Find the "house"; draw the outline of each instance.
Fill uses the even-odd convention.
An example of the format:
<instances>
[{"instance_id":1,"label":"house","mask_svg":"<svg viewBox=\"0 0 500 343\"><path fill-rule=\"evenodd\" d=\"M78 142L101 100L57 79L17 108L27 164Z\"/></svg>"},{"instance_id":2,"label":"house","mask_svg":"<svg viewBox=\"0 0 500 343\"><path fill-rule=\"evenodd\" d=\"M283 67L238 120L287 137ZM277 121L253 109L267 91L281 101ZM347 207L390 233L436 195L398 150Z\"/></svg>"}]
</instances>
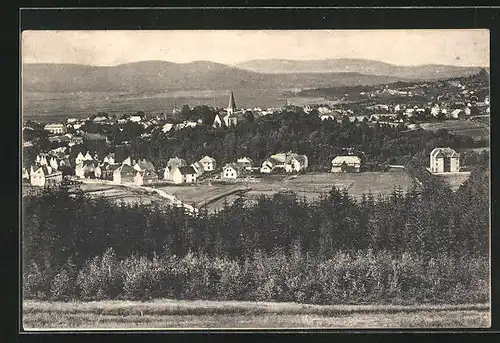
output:
<instances>
[{"instance_id":1,"label":"house","mask_svg":"<svg viewBox=\"0 0 500 343\"><path fill-rule=\"evenodd\" d=\"M55 157L51 157L49 163L49 165L53 168L51 169L58 170L59 166L59 165Z\"/></svg>"},{"instance_id":2,"label":"house","mask_svg":"<svg viewBox=\"0 0 500 343\"><path fill-rule=\"evenodd\" d=\"M460 172L460 157L458 153L454 150L448 147L446 148L436 148L431 151L430 156L430 165L429 169L431 173L435 173Z\"/></svg>"},{"instance_id":3,"label":"house","mask_svg":"<svg viewBox=\"0 0 500 343\"><path fill-rule=\"evenodd\" d=\"M147 161L144 159L142 159L135 163L133 167L136 170L140 172L148 170L151 171L155 171L155 167L154 166L151 162Z\"/></svg>"},{"instance_id":4,"label":"house","mask_svg":"<svg viewBox=\"0 0 500 343\"><path fill-rule=\"evenodd\" d=\"M198 161L199 162L201 163L205 172L212 171L216 168L216 160L213 158L208 156L204 156L203 158Z\"/></svg>"},{"instance_id":5,"label":"house","mask_svg":"<svg viewBox=\"0 0 500 343\"><path fill-rule=\"evenodd\" d=\"M178 158L179 157L173 157L175 158L170 158L167 163L167 165L164 171L164 179L167 180L172 180L174 170L178 167L183 167L187 166L187 164L186 160Z\"/></svg>"},{"instance_id":6,"label":"house","mask_svg":"<svg viewBox=\"0 0 500 343\"><path fill-rule=\"evenodd\" d=\"M22 170L22 177L23 181L25 179L29 180L30 178L30 176L26 168L23 167Z\"/></svg>"},{"instance_id":7,"label":"house","mask_svg":"<svg viewBox=\"0 0 500 343\"><path fill-rule=\"evenodd\" d=\"M246 170L252 170L253 168L253 160L248 157L244 157L237 159L236 163Z\"/></svg>"},{"instance_id":8,"label":"house","mask_svg":"<svg viewBox=\"0 0 500 343\"><path fill-rule=\"evenodd\" d=\"M362 116L350 116L348 117L350 122L365 122L369 121L369 117L364 115L360 115Z\"/></svg>"},{"instance_id":9,"label":"house","mask_svg":"<svg viewBox=\"0 0 500 343\"><path fill-rule=\"evenodd\" d=\"M430 110L431 115L436 116L438 116L441 112L440 106L437 104L436 104L432 106Z\"/></svg>"},{"instance_id":10,"label":"house","mask_svg":"<svg viewBox=\"0 0 500 343\"><path fill-rule=\"evenodd\" d=\"M128 118L128 121L132 122L136 122L137 123L142 121L142 117L138 115L133 115Z\"/></svg>"},{"instance_id":11,"label":"house","mask_svg":"<svg viewBox=\"0 0 500 343\"><path fill-rule=\"evenodd\" d=\"M165 123L167 124L164 124L162 128L162 132L166 133L167 132L168 132L173 128L174 124L170 123Z\"/></svg>"},{"instance_id":12,"label":"house","mask_svg":"<svg viewBox=\"0 0 500 343\"><path fill-rule=\"evenodd\" d=\"M93 120L93 122L103 122L109 119L105 116L96 116Z\"/></svg>"},{"instance_id":13,"label":"house","mask_svg":"<svg viewBox=\"0 0 500 343\"><path fill-rule=\"evenodd\" d=\"M104 164L99 165L100 174L100 178L104 180L113 180L113 174L116 169L120 167L120 165L116 164L102 163Z\"/></svg>"},{"instance_id":14,"label":"house","mask_svg":"<svg viewBox=\"0 0 500 343\"><path fill-rule=\"evenodd\" d=\"M144 170L142 171L138 171L135 176L134 179L134 184L140 186L141 186L145 184L152 184L158 182L159 178L157 173L153 170Z\"/></svg>"},{"instance_id":15,"label":"house","mask_svg":"<svg viewBox=\"0 0 500 343\"><path fill-rule=\"evenodd\" d=\"M122 165L125 165L132 166L132 161L130 155L129 157L125 158L122 163Z\"/></svg>"},{"instance_id":16,"label":"house","mask_svg":"<svg viewBox=\"0 0 500 343\"><path fill-rule=\"evenodd\" d=\"M189 166L184 166L182 167L175 167L172 172L171 175L172 175L171 179L174 183L178 184L185 183L192 183L196 182L197 178L197 174L193 167Z\"/></svg>"},{"instance_id":17,"label":"house","mask_svg":"<svg viewBox=\"0 0 500 343\"><path fill-rule=\"evenodd\" d=\"M103 163L114 164L115 164L115 153L112 153L108 154L108 155L104 157L103 162Z\"/></svg>"},{"instance_id":18,"label":"house","mask_svg":"<svg viewBox=\"0 0 500 343\"><path fill-rule=\"evenodd\" d=\"M88 150L84 156L80 151L78 154L76 158L75 159L75 165L82 163L84 161L89 161L93 160L93 159Z\"/></svg>"},{"instance_id":19,"label":"house","mask_svg":"<svg viewBox=\"0 0 500 343\"><path fill-rule=\"evenodd\" d=\"M60 183L62 180L62 172L58 171L54 171L50 166L47 165L35 167L31 166L30 171L30 184L34 186L41 186L41 187L53 185Z\"/></svg>"},{"instance_id":20,"label":"house","mask_svg":"<svg viewBox=\"0 0 500 343\"><path fill-rule=\"evenodd\" d=\"M335 157L332 161L332 167L331 172L335 173L342 172L360 172L361 163L361 159L359 156L351 155L341 155Z\"/></svg>"},{"instance_id":21,"label":"house","mask_svg":"<svg viewBox=\"0 0 500 343\"><path fill-rule=\"evenodd\" d=\"M80 178L100 178L101 174L101 170L97 161L92 160L90 161L83 161L75 166L75 176L76 176Z\"/></svg>"},{"instance_id":22,"label":"house","mask_svg":"<svg viewBox=\"0 0 500 343\"><path fill-rule=\"evenodd\" d=\"M233 127L237 126L238 121L238 117L236 115L227 113L227 115L223 117L223 121L226 127Z\"/></svg>"},{"instance_id":23,"label":"house","mask_svg":"<svg viewBox=\"0 0 500 343\"><path fill-rule=\"evenodd\" d=\"M129 165L125 164L122 164L122 165L113 171L113 183L118 184L130 183L134 183L137 172L134 168Z\"/></svg>"},{"instance_id":24,"label":"house","mask_svg":"<svg viewBox=\"0 0 500 343\"><path fill-rule=\"evenodd\" d=\"M204 169L203 164L198 161L196 162L190 165L195 169L198 177L204 173Z\"/></svg>"},{"instance_id":25,"label":"house","mask_svg":"<svg viewBox=\"0 0 500 343\"><path fill-rule=\"evenodd\" d=\"M320 115L320 119L323 121L328 120L335 120L335 116L334 115L330 113L331 114L324 114Z\"/></svg>"},{"instance_id":26,"label":"house","mask_svg":"<svg viewBox=\"0 0 500 343\"><path fill-rule=\"evenodd\" d=\"M241 165L240 165L236 163L229 163L231 164L226 164L223 168L222 174L222 178L231 179L235 179L239 177L241 175L242 169Z\"/></svg>"},{"instance_id":27,"label":"house","mask_svg":"<svg viewBox=\"0 0 500 343\"><path fill-rule=\"evenodd\" d=\"M450 117L456 119L457 119L461 116L463 116L462 111L461 109L457 109L453 110L450 114Z\"/></svg>"},{"instance_id":28,"label":"house","mask_svg":"<svg viewBox=\"0 0 500 343\"><path fill-rule=\"evenodd\" d=\"M215 128L219 128L223 126L223 121L222 121L220 116L218 115L220 114L216 114L216 115L213 122L212 127Z\"/></svg>"},{"instance_id":29,"label":"house","mask_svg":"<svg viewBox=\"0 0 500 343\"><path fill-rule=\"evenodd\" d=\"M44 153L41 153L36 156L35 163L40 166L44 166L48 165L48 162L46 156L48 156Z\"/></svg>"},{"instance_id":30,"label":"house","mask_svg":"<svg viewBox=\"0 0 500 343\"><path fill-rule=\"evenodd\" d=\"M298 172L307 168L308 164L308 160L306 155L301 155L291 152L285 153L280 153L272 155L263 162L261 169L260 168L261 173L269 173L277 169L284 169L286 173L294 172Z\"/></svg>"},{"instance_id":31,"label":"house","mask_svg":"<svg viewBox=\"0 0 500 343\"><path fill-rule=\"evenodd\" d=\"M52 134L62 134L66 133L66 128L64 124L58 123L50 123L52 124L47 124L44 126L44 130L49 132Z\"/></svg>"},{"instance_id":32,"label":"house","mask_svg":"<svg viewBox=\"0 0 500 343\"><path fill-rule=\"evenodd\" d=\"M107 136L105 136L99 133L84 133L84 134L83 138L84 142L98 144L106 144L110 143L110 142Z\"/></svg>"}]
</instances>

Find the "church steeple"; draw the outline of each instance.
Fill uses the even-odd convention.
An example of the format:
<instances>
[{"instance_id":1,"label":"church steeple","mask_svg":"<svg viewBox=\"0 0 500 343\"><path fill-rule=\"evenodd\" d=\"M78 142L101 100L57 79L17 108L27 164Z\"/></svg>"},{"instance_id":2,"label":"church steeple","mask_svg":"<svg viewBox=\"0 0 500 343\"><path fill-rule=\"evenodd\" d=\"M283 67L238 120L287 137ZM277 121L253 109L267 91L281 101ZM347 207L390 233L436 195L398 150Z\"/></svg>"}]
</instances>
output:
<instances>
[{"instance_id":1,"label":"church steeple","mask_svg":"<svg viewBox=\"0 0 500 343\"><path fill-rule=\"evenodd\" d=\"M231 90L227 111L229 114L233 114L236 109L236 106L233 93Z\"/></svg>"}]
</instances>

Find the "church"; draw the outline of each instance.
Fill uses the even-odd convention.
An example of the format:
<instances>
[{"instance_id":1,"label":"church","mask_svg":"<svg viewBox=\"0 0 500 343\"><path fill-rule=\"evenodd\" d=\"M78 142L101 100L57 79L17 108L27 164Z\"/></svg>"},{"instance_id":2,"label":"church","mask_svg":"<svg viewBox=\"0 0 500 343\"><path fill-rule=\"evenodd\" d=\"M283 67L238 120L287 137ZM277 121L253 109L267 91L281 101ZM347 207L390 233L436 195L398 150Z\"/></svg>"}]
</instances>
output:
<instances>
[{"instance_id":1,"label":"church","mask_svg":"<svg viewBox=\"0 0 500 343\"><path fill-rule=\"evenodd\" d=\"M242 111L238 110L236 104L234 97L233 91L230 91L230 94L228 106L225 110L217 114L214 120L213 125L214 128L225 126L226 127L232 127L236 126L242 114Z\"/></svg>"}]
</instances>

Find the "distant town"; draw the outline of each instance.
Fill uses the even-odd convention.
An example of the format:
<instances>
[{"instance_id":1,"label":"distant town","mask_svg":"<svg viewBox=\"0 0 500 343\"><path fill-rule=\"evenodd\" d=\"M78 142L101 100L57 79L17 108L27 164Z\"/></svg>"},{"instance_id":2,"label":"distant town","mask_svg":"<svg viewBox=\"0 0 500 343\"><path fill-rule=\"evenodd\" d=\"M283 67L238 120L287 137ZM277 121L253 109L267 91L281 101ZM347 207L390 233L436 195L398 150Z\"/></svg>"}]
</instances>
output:
<instances>
[{"instance_id":1,"label":"distant town","mask_svg":"<svg viewBox=\"0 0 500 343\"><path fill-rule=\"evenodd\" d=\"M308 181L308 174L318 171L304 152L290 149L270 150L260 159L247 155L235 156L234 160L221 159L209 154L198 156L155 156L154 161L148 156L131 152L131 144L152 145L152 137L162 136L168 140L175 132L198 129L217 131L224 136L241 125L258 122L285 113L298 113L306 117L319 119L322 125L349 125L373 127L389 127L403 134L424 131L437 131L440 127L459 134L472 132L473 141L483 145L489 144L480 134L489 128L490 106L488 76L484 70L477 75L461 78L423 83L401 83L364 87L346 87L343 94L340 90L317 89L308 93L328 93L339 105L311 104L299 106L287 102L280 108L238 108L234 91L228 91L228 106L224 108L201 106L176 108L169 114L149 114L142 112L117 116L102 112L83 118L69 118L64 122L42 123L26 120L23 127L23 144L24 152L22 176L24 184L41 187L66 181L86 184L90 192L106 194L107 187L99 193L97 184L111 187L119 185L151 190L168 203L196 210L198 205L234 198L243 192L263 194L280 190L299 190L303 181ZM390 190L377 183L406 188L419 183L418 177L409 173L402 160L375 171L366 170L365 152L344 144L336 155L320 162L329 165L328 172L336 175L361 173L352 180L339 176L330 178L315 174L327 184L337 184L357 195L367 191ZM424 166L433 175L453 175L452 186L456 187L466 180L470 172L460 164L460 154L448 146L436 146L428 156L429 164ZM212 197L183 196L184 190L168 186L187 185L197 186L198 193L206 191L206 187L219 187ZM405 174L397 182L385 176L374 177L369 173L377 173L391 171ZM357 186L366 183L366 178L374 179L366 186ZM314 190L311 194L317 195L321 193Z\"/></svg>"}]
</instances>

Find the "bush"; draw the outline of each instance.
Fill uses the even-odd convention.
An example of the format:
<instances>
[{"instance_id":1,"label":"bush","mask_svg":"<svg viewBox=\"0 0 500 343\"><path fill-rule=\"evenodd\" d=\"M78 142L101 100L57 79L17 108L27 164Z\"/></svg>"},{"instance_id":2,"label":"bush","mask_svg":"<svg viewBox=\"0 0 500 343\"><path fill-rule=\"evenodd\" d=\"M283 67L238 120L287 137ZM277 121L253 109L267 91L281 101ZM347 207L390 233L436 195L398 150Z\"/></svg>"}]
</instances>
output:
<instances>
[{"instance_id":1,"label":"bush","mask_svg":"<svg viewBox=\"0 0 500 343\"><path fill-rule=\"evenodd\" d=\"M73 286L74 280L71 279L68 271L64 268L57 274L56 274L52 282L50 292L52 299L57 300L66 300L70 297L74 296L74 288Z\"/></svg>"},{"instance_id":2,"label":"bush","mask_svg":"<svg viewBox=\"0 0 500 343\"><path fill-rule=\"evenodd\" d=\"M87 262L78 274L76 284L80 291L81 296L85 299L89 298L94 299L112 299L118 297L123 288L123 277L122 266L117 260L113 248L108 248L102 257L98 256Z\"/></svg>"},{"instance_id":3,"label":"bush","mask_svg":"<svg viewBox=\"0 0 500 343\"><path fill-rule=\"evenodd\" d=\"M370 251L350 252L335 252L330 259L319 255L303 254L296 247L287 253L276 250L271 253L256 252L249 258L241 261L224 258L215 258L190 252L181 258L167 253L159 257L132 256L119 262L111 249L87 262L79 272L75 282L80 292L75 292L71 268L66 264L52 279L48 288L44 283L46 279L45 272L50 272L50 268L42 269L33 264L25 275L24 292L26 297L50 297L54 299L67 299L75 295L85 300L113 299L117 297L134 300L144 300L156 298L269 301L327 304L353 304L370 303L382 304L449 303L471 303L488 301L489 295L488 279L489 272L487 259L471 257L457 260L446 255L428 259L412 254L393 255L387 252L374 253Z\"/></svg>"}]
</instances>

